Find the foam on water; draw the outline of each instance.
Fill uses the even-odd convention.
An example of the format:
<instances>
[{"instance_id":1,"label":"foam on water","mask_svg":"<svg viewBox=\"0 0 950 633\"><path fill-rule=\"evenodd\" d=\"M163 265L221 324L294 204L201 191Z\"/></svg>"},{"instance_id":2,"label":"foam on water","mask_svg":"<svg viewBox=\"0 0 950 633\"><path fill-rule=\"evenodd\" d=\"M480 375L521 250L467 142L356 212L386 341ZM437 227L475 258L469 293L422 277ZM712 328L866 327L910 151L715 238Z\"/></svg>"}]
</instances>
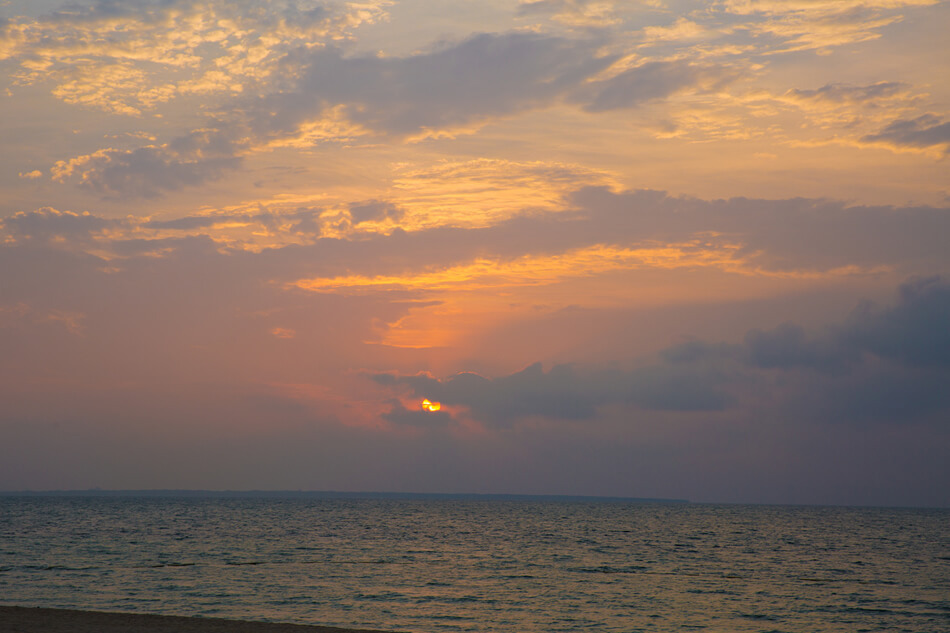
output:
<instances>
[{"instance_id":1,"label":"foam on water","mask_svg":"<svg viewBox=\"0 0 950 633\"><path fill-rule=\"evenodd\" d=\"M931 510L447 500L4 497L0 499L0 603L364 627L430 633L449 631L507 632L614 631L883 631L941 632L950 630L950 510Z\"/></svg>"}]
</instances>

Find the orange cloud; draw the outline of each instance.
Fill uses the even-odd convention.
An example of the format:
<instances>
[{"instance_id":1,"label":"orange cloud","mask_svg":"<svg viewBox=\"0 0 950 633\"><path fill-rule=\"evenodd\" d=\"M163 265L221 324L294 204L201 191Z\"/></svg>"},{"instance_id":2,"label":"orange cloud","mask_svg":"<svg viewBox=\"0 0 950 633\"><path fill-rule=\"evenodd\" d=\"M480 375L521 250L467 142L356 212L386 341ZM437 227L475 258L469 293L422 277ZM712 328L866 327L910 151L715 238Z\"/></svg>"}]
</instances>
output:
<instances>
[{"instance_id":1,"label":"orange cloud","mask_svg":"<svg viewBox=\"0 0 950 633\"><path fill-rule=\"evenodd\" d=\"M354 275L339 277L303 279L292 282L290 286L312 291L354 293L400 289L433 291L451 289L483 289L550 284L568 277L585 277L615 270L626 270L634 268L653 268L714 267L738 271L742 269L742 260L736 254L740 247L736 245L715 246L697 239L695 242L628 248L599 245L574 250L558 255L528 255L507 261L482 258L467 264L422 272L399 275L380 275L376 276Z\"/></svg>"},{"instance_id":2,"label":"orange cloud","mask_svg":"<svg viewBox=\"0 0 950 633\"><path fill-rule=\"evenodd\" d=\"M0 33L0 59L15 59L21 68L16 81L23 86L51 80L56 83L52 93L67 103L84 105L119 114L136 115L183 96L216 93L240 94L248 85L267 80L279 70L279 63L287 50L320 46L347 37L358 25L383 19L388 1L363 2L325 11L301 12L291 5L264 12L244 10L243 6L213 0L209 2L180 2L165 6L137 6L133 9L118 7L110 9L92 8L60 13L46 19L18 18L10 21Z\"/></svg>"}]
</instances>

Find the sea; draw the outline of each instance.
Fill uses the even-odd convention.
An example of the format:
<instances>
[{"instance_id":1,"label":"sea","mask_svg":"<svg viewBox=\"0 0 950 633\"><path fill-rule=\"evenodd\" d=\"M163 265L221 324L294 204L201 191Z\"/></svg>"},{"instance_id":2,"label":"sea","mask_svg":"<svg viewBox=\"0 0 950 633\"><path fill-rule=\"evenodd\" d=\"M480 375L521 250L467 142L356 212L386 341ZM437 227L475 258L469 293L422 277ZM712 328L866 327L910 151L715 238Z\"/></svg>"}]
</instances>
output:
<instances>
[{"instance_id":1,"label":"sea","mask_svg":"<svg viewBox=\"0 0 950 633\"><path fill-rule=\"evenodd\" d=\"M169 496L0 496L0 604L300 623L423 633L631 632L940 632L950 631L950 510L877 508L722 505L611 500L326 497L301 495Z\"/></svg>"}]
</instances>

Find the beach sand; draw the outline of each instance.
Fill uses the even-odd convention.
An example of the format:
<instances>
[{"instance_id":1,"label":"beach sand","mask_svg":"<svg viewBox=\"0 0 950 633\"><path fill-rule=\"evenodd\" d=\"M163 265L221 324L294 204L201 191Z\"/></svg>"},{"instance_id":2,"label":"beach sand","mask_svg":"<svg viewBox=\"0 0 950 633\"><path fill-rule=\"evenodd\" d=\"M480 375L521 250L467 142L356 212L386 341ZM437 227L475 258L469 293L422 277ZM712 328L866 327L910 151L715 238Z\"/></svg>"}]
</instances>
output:
<instances>
[{"instance_id":1,"label":"beach sand","mask_svg":"<svg viewBox=\"0 0 950 633\"><path fill-rule=\"evenodd\" d=\"M200 618L55 609L8 606L0 606L0 633L384 633L380 631L348 629L329 627L274 623L252 622L211 618Z\"/></svg>"}]
</instances>

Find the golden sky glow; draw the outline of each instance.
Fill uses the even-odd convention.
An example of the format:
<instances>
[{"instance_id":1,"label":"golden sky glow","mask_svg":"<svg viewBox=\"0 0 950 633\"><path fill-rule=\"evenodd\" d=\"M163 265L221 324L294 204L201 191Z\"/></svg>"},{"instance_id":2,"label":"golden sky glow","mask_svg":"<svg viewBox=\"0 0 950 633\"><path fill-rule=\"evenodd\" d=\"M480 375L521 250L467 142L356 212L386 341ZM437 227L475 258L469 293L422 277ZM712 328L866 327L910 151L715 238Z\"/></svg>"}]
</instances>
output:
<instances>
[{"instance_id":1,"label":"golden sky glow","mask_svg":"<svg viewBox=\"0 0 950 633\"><path fill-rule=\"evenodd\" d=\"M446 0L143 0L134 2L13 0L0 3L0 273L1 401L12 403L0 417L0 487L380 488L623 494L740 501L950 503L947 496L921 492L946 468L927 455L931 447L948 447L947 400L935 387L948 379L944 316L950 260L950 69L946 43L950 3L934 0ZM264 445L277 473L263 481L237 461L203 469L183 452L178 475L146 459L130 463L100 455L62 456L69 446L145 447L165 441L195 448L228 436L236 452ZM855 469L874 462L911 469L884 487L841 479L839 457ZM39 454L61 455L56 469L31 466ZM781 465L760 478L747 475L763 461ZM796 462L796 451L819 442L825 448ZM572 480L555 464L565 459L582 475ZM323 462L296 450L320 444ZM710 473L689 465L703 451Z\"/></svg>"}]
</instances>

